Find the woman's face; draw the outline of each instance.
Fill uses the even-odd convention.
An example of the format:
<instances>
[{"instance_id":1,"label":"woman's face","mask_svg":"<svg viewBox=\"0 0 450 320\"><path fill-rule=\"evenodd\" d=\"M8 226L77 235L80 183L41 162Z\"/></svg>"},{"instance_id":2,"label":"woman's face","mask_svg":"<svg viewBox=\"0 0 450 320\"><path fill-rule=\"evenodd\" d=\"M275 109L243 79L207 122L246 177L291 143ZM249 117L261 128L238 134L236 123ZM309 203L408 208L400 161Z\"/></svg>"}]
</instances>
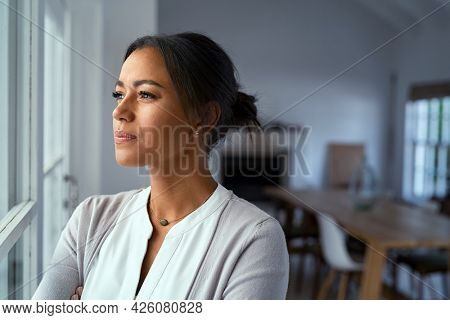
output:
<instances>
[{"instance_id":1,"label":"woman's face","mask_svg":"<svg viewBox=\"0 0 450 320\"><path fill-rule=\"evenodd\" d=\"M117 105L113 112L113 124L116 161L123 166L141 166L148 165L152 167L160 167L182 154L186 146L186 139L192 135L192 129L184 112L180 101L165 65L164 58L156 48L145 48L134 51L123 64L115 89L114 95L117 101ZM123 131L122 135L118 134L118 130Z\"/></svg>"}]
</instances>

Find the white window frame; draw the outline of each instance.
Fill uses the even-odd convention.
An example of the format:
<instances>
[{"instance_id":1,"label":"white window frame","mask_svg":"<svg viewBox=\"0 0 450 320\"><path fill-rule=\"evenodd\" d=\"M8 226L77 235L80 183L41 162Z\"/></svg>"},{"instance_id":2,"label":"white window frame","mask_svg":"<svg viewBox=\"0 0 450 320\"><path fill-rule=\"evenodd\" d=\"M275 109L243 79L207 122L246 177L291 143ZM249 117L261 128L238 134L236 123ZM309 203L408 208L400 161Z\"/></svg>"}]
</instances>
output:
<instances>
[{"instance_id":1,"label":"white window frame","mask_svg":"<svg viewBox=\"0 0 450 320\"><path fill-rule=\"evenodd\" d=\"M8 57L5 62L2 58L2 63L7 63L6 82L3 86L7 87L7 117L5 126L8 130L7 135L1 138L7 140L8 154L7 170L9 174L7 185L1 188L6 188L8 197L7 203L13 206L0 222L0 257L4 257L20 237L34 215L33 208L36 200L31 198L30 190L31 158L30 148L31 136L31 113L32 104L30 92L30 77L25 75L30 75L30 65L26 63L17 63L29 60L30 48L29 38L31 30L30 22L20 22L14 18L18 23L10 31L17 34L17 38L11 36L13 44L7 47ZM24 5L17 9L22 11L25 17L31 17L31 4L27 1L18 1L19 5ZM11 56L18 56L18 61L11 61ZM7 4L14 5L14 1L9 1ZM9 16L15 16L14 12Z\"/></svg>"},{"instance_id":2,"label":"white window frame","mask_svg":"<svg viewBox=\"0 0 450 320\"><path fill-rule=\"evenodd\" d=\"M23 242L23 259L22 292L24 298L30 298L36 287L38 280L35 276L41 274L42 265L39 260L41 255L42 245L38 238L41 234L42 227L39 223L41 219L33 219L42 212L40 201L36 201L40 198L41 172L37 169L42 167L42 153L38 147L42 142L42 106L42 65L41 61L43 56L42 32L39 28L43 21L43 9L41 1L21 0L9 0L3 3L8 6L7 17L9 21L8 36L10 43L1 53L1 68L5 71L0 79L0 87L7 89L1 105L5 106L6 123L1 123L3 130L7 130L6 135L2 134L1 143L6 142L7 148L7 154L6 171L2 171L0 178L6 173L8 179L2 180L2 193L2 203L8 203L0 209L9 211L0 220L0 259L7 261L8 254L21 237Z\"/></svg>"}]
</instances>

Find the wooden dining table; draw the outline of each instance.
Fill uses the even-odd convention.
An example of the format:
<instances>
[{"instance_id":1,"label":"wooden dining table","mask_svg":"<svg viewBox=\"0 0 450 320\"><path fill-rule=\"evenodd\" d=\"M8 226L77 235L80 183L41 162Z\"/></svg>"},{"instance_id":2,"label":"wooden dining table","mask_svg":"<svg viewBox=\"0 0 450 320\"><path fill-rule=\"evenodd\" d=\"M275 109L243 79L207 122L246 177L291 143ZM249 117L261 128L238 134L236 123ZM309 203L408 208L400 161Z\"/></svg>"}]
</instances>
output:
<instances>
[{"instance_id":1,"label":"wooden dining table","mask_svg":"<svg viewBox=\"0 0 450 320\"><path fill-rule=\"evenodd\" d=\"M324 190L296 190L275 186L270 186L265 188L265 193L273 199L279 201L283 201L293 206L318 214L326 214L334 218L344 231L364 242L367 246L364 261L364 266L359 297L361 299L379 299L383 281L383 272L389 249L426 247L431 248L443 248L450 249L450 219L431 210L395 201L391 199L381 198L376 200L371 208L363 211L355 208L351 197L347 190L338 190L334 189Z\"/></svg>"}]
</instances>

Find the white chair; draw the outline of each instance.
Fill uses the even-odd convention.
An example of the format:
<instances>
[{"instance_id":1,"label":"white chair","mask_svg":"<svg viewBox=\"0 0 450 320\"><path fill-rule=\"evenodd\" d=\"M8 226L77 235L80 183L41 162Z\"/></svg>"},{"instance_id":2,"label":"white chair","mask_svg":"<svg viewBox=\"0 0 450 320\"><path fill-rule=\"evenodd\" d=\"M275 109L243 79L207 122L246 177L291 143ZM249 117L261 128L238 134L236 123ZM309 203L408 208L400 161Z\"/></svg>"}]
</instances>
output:
<instances>
[{"instance_id":1,"label":"white chair","mask_svg":"<svg viewBox=\"0 0 450 320\"><path fill-rule=\"evenodd\" d=\"M317 213L317 219L319 227L319 234L322 253L325 260L331 269L326 278L318 294L317 299L325 299L327 296L336 276L336 272L340 274L340 280L338 292L338 299L345 299L349 276L352 273L360 273L363 267L362 263L358 263L351 258L346 246L346 235L334 219L323 213Z\"/></svg>"}]
</instances>

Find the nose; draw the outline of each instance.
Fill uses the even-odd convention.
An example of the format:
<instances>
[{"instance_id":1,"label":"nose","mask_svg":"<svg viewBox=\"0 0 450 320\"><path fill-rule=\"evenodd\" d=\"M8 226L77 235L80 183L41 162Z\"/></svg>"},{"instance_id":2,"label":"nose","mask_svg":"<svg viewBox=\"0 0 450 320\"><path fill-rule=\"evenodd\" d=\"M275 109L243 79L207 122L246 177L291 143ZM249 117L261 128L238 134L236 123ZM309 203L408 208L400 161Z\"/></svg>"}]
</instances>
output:
<instances>
[{"instance_id":1,"label":"nose","mask_svg":"<svg viewBox=\"0 0 450 320\"><path fill-rule=\"evenodd\" d=\"M121 121L126 121L128 122L133 121L134 117L133 108L131 104L128 100L127 98L124 98L116 107L113 111L112 115L114 120Z\"/></svg>"}]
</instances>

